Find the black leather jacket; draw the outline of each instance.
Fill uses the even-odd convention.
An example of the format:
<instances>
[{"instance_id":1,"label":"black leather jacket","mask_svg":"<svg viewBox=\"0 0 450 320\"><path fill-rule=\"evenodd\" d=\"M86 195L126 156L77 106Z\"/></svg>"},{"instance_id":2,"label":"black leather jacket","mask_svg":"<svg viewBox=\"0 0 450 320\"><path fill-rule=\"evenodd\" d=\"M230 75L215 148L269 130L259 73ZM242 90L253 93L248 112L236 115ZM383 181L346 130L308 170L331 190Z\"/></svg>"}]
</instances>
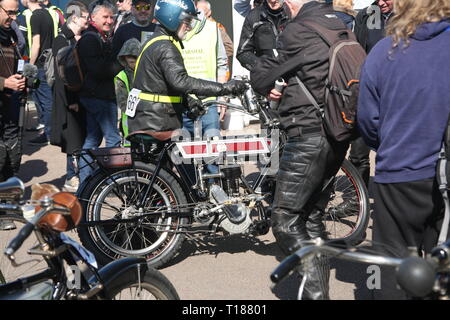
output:
<instances>
[{"instance_id":1,"label":"black leather jacket","mask_svg":"<svg viewBox=\"0 0 450 320\"><path fill-rule=\"evenodd\" d=\"M321 126L321 116L301 89L296 78L301 79L319 104L323 104L325 88L325 81L328 75L329 61L329 47L316 32L301 24L304 19L311 20L329 29L336 30L346 30L346 27L341 20L334 15L333 6L329 4L313 1L305 4L295 18L288 24L278 40L278 57L268 57L260 60L251 72L251 84L254 90L262 95L266 96L274 86L274 82L279 78L284 78L288 85L284 90L278 110L282 125L285 129L300 128L305 133Z\"/></svg>"},{"instance_id":2,"label":"black leather jacket","mask_svg":"<svg viewBox=\"0 0 450 320\"><path fill-rule=\"evenodd\" d=\"M186 95L191 94L198 96L218 96L226 94L223 84L199 79L188 76L181 54L177 47L169 40L159 40L148 47L142 54L136 73L133 87L140 90L144 93L150 93L167 96L174 96L183 97L183 103L165 103L142 100L138 103L135 116L133 118L129 117L128 122L130 132L140 130L161 132L175 130L182 127L182 112L188 108ZM152 38L156 37L170 35L162 28L158 28L155 32Z\"/></svg>"},{"instance_id":3,"label":"black leather jacket","mask_svg":"<svg viewBox=\"0 0 450 320\"><path fill-rule=\"evenodd\" d=\"M238 47L236 57L243 67L250 70L254 67L259 57L266 55L273 56L273 51L276 47L276 42L279 35L284 29L289 20L289 16L285 7L280 12L277 18L271 14L265 2L263 5L256 7L249 13L244 22Z\"/></svg>"}]
</instances>

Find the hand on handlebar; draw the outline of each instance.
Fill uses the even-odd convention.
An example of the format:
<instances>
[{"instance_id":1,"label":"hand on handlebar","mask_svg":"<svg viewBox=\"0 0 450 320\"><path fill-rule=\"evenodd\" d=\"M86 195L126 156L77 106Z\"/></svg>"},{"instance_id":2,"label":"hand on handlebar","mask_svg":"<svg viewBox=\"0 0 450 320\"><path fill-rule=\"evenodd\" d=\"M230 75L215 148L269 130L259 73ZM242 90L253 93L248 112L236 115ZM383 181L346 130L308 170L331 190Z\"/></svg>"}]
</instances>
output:
<instances>
[{"instance_id":1,"label":"hand on handlebar","mask_svg":"<svg viewBox=\"0 0 450 320\"><path fill-rule=\"evenodd\" d=\"M245 81L237 80L231 80L224 84L223 85L224 89L223 91L223 95L228 95L230 94L236 96L244 93L247 88L247 85Z\"/></svg>"},{"instance_id":2,"label":"hand on handlebar","mask_svg":"<svg viewBox=\"0 0 450 320\"><path fill-rule=\"evenodd\" d=\"M206 113L206 109L203 106L201 101L197 99L191 98L193 97L188 97L188 105L189 109L187 113L188 118L194 120L199 117L205 114Z\"/></svg>"},{"instance_id":3,"label":"hand on handlebar","mask_svg":"<svg viewBox=\"0 0 450 320\"><path fill-rule=\"evenodd\" d=\"M283 93L278 91L278 90L274 88L274 90L273 88L269 94L268 99L272 101L279 101L281 98L283 94Z\"/></svg>"}]
</instances>

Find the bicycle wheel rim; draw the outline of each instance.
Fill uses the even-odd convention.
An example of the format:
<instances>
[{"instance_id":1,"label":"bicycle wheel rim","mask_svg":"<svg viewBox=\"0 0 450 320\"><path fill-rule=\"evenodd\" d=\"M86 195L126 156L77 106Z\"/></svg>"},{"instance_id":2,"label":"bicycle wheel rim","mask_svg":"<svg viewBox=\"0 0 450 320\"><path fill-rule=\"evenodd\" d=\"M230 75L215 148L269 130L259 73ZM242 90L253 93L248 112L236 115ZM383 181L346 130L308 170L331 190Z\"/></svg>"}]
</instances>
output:
<instances>
[{"instance_id":1,"label":"bicycle wheel rim","mask_svg":"<svg viewBox=\"0 0 450 320\"><path fill-rule=\"evenodd\" d=\"M364 239L366 229L368 224L369 216L369 208L367 191L361 178L355 168L351 168L351 165L346 159L335 177L332 195L325 211L324 222L328 239L333 240L341 240L346 241L352 244L356 244ZM345 212L337 214L335 209L346 205L345 201L349 205L345 208Z\"/></svg>"}]
</instances>

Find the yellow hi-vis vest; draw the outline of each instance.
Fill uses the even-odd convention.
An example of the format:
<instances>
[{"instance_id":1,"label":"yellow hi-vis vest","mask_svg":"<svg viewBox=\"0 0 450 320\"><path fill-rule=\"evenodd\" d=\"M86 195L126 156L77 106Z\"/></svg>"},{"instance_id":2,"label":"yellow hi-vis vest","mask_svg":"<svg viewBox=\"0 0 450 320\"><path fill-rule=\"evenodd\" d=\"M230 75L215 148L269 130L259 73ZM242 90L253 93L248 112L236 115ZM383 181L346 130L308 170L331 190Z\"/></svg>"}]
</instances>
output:
<instances>
[{"instance_id":1,"label":"yellow hi-vis vest","mask_svg":"<svg viewBox=\"0 0 450 320\"><path fill-rule=\"evenodd\" d=\"M185 66L189 76L205 80L213 81L217 81L218 30L216 22L206 20L202 30L198 30L202 23L197 23L196 27L188 33L185 40L183 41L184 49L182 49L182 54ZM203 100L204 101L217 99L215 97L210 97Z\"/></svg>"},{"instance_id":2,"label":"yellow hi-vis vest","mask_svg":"<svg viewBox=\"0 0 450 320\"><path fill-rule=\"evenodd\" d=\"M157 94L153 94L141 92L138 97L143 100L155 102L170 103L182 103L182 97L166 96ZM159 36L150 40L146 43L139 56L136 63L134 75L134 79L136 77L136 73L138 69L141 58L146 49L154 43L161 40L168 40L172 42L177 48L181 53L181 47L178 41L176 41L173 37L169 36Z\"/></svg>"},{"instance_id":3,"label":"yellow hi-vis vest","mask_svg":"<svg viewBox=\"0 0 450 320\"><path fill-rule=\"evenodd\" d=\"M123 70L117 74L114 79L115 84L116 83L118 79L125 83L126 88L128 93L130 92L130 88L128 78L124 70ZM129 132L128 125L128 116L124 113L126 112L122 112L121 115L121 119L122 127L124 138L128 136ZM124 139L125 140L124 145L125 146L129 146L130 144L129 142Z\"/></svg>"},{"instance_id":4,"label":"yellow hi-vis vest","mask_svg":"<svg viewBox=\"0 0 450 320\"><path fill-rule=\"evenodd\" d=\"M27 9L22 12L22 14L25 18L26 25L27 29L27 38L28 48L30 56L30 60L31 58L32 34L31 24L31 20L32 12L30 9ZM58 33L59 21L59 15L53 10L47 9L52 18L54 27L54 37L57 37Z\"/></svg>"}]
</instances>

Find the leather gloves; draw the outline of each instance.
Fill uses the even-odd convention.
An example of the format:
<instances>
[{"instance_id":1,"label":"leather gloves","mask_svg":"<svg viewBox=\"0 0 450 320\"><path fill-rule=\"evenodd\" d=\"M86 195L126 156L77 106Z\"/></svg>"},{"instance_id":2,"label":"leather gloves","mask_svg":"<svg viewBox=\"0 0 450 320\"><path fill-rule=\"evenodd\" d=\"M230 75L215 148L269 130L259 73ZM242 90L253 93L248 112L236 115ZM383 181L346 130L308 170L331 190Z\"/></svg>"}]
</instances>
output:
<instances>
[{"instance_id":1,"label":"leather gloves","mask_svg":"<svg viewBox=\"0 0 450 320\"><path fill-rule=\"evenodd\" d=\"M222 92L223 94L221 95L231 95L229 94L236 96L244 93L247 88L247 86L245 82L240 80L231 80L224 84L223 85L224 88Z\"/></svg>"},{"instance_id":2,"label":"leather gloves","mask_svg":"<svg viewBox=\"0 0 450 320\"><path fill-rule=\"evenodd\" d=\"M199 117L205 114L207 109L203 108L203 106L201 100L196 99L189 96L188 97L187 99L188 103L188 109L189 107L187 114L188 118L194 120Z\"/></svg>"}]
</instances>

